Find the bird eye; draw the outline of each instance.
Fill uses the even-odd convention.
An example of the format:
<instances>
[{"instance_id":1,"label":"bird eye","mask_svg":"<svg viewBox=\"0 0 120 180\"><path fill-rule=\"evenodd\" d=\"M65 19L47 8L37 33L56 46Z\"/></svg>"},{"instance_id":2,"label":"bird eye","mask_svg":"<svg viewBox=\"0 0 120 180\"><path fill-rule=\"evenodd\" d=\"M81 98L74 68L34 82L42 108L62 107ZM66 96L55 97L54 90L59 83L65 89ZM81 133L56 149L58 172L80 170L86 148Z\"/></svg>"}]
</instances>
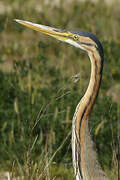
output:
<instances>
[{"instance_id":1,"label":"bird eye","mask_svg":"<svg viewBox=\"0 0 120 180\"><path fill-rule=\"evenodd\" d=\"M78 40L78 36L76 35L73 36L73 37L75 41Z\"/></svg>"}]
</instances>

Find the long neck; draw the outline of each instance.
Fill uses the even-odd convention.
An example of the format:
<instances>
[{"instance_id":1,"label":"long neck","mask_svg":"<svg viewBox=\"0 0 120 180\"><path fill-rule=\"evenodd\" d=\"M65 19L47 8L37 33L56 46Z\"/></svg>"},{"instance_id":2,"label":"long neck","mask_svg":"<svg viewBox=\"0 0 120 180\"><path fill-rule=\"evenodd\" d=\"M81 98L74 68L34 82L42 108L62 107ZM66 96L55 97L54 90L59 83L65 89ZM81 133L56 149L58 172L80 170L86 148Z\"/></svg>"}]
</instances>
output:
<instances>
[{"instance_id":1,"label":"long neck","mask_svg":"<svg viewBox=\"0 0 120 180\"><path fill-rule=\"evenodd\" d=\"M95 101L96 97L98 93L102 75L102 68L103 64L98 52L96 50L95 52L91 52L90 51L89 56L91 63L91 75L89 84L87 90L85 94L78 105L76 109L76 111L74 115L73 120L72 132L73 132L72 136L72 140L73 160L73 164L75 172L76 178L76 180L107 180L106 176L100 167L96 157L96 153L93 148L93 143L91 139L88 127L88 120L90 113Z\"/></svg>"}]
</instances>

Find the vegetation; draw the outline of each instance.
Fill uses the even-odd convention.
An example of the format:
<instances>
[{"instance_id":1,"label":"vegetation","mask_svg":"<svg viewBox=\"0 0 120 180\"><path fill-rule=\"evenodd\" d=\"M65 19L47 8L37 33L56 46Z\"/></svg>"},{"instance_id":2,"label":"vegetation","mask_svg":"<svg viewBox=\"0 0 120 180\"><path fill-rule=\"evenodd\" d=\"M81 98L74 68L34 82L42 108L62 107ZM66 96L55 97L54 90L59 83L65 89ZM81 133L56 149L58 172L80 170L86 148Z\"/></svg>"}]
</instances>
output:
<instances>
[{"instance_id":1,"label":"vegetation","mask_svg":"<svg viewBox=\"0 0 120 180\"><path fill-rule=\"evenodd\" d=\"M13 21L14 18L27 20L38 23L65 29L79 29L92 32L100 39L104 48L105 56L105 63L103 73L103 78L100 93L95 106L91 115L90 127L93 138L96 145L99 160L104 170L112 180L117 180L118 174L118 165L120 156L119 152L120 124L119 120L120 116L120 57L119 53L120 49L120 18L119 14L120 10L120 6L115 4L108 6L103 2L93 3L90 1L83 2L72 1L68 3L66 9L66 3L61 0L59 4L55 4L50 1L46 3L42 0L36 3L32 0L26 1L18 1L6 0L6 2L1 2L0 27L0 84L0 140L0 172L9 171L12 179L18 177L24 180L50 179L61 180L70 180L74 179L74 175L72 166L71 147L71 127L72 119L76 106L84 93L88 84L90 72L90 65L87 54L69 45L62 43L31 30L21 26ZM75 82L74 75L80 73L80 81Z\"/></svg>"}]
</instances>

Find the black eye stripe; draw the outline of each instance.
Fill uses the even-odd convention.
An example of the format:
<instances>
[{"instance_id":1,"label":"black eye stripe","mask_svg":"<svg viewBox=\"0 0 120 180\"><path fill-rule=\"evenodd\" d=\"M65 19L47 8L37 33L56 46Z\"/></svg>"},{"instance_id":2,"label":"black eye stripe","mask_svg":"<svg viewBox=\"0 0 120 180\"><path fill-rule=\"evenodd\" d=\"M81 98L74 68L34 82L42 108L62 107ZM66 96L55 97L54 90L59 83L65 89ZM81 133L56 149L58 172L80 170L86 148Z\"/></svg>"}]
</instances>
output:
<instances>
[{"instance_id":1,"label":"black eye stripe","mask_svg":"<svg viewBox=\"0 0 120 180\"><path fill-rule=\"evenodd\" d=\"M97 45L89 43L90 42L79 42L81 43L77 42L81 45L85 45L89 46L94 47L98 50L98 49ZM69 38L76 41L78 40L78 36L77 35L71 36L70 34Z\"/></svg>"},{"instance_id":2,"label":"black eye stripe","mask_svg":"<svg viewBox=\"0 0 120 180\"><path fill-rule=\"evenodd\" d=\"M91 46L95 46L95 45L90 43L84 42L80 42L80 44Z\"/></svg>"}]
</instances>

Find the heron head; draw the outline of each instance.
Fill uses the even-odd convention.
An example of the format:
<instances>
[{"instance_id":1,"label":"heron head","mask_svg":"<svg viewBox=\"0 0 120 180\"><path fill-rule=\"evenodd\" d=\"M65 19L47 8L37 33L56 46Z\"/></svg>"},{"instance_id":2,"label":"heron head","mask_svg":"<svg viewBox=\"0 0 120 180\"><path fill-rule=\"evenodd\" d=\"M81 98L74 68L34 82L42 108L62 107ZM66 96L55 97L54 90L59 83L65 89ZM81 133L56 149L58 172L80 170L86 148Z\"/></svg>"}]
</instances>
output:
<instances>
[{"instance_id":1,"label":"heron head","mask_svg":"<svg viewBox=\"0 0 120 180\"><path fill-rule=\"evenodd\" d=\"M62 29L58 29L43 25L37 24L27 21L26 21L15 19L15 21L23 25L40 32L44 34L46 34L55 38L61 41L66 42L76 47L86 51L89 53L90 52L97 51L95 50L99 51L100 55L103 56L103 50L101 44L97 38L96 37L96 36L91 33L82 31L67 31Z\"/></svg>"}]
</instances>

